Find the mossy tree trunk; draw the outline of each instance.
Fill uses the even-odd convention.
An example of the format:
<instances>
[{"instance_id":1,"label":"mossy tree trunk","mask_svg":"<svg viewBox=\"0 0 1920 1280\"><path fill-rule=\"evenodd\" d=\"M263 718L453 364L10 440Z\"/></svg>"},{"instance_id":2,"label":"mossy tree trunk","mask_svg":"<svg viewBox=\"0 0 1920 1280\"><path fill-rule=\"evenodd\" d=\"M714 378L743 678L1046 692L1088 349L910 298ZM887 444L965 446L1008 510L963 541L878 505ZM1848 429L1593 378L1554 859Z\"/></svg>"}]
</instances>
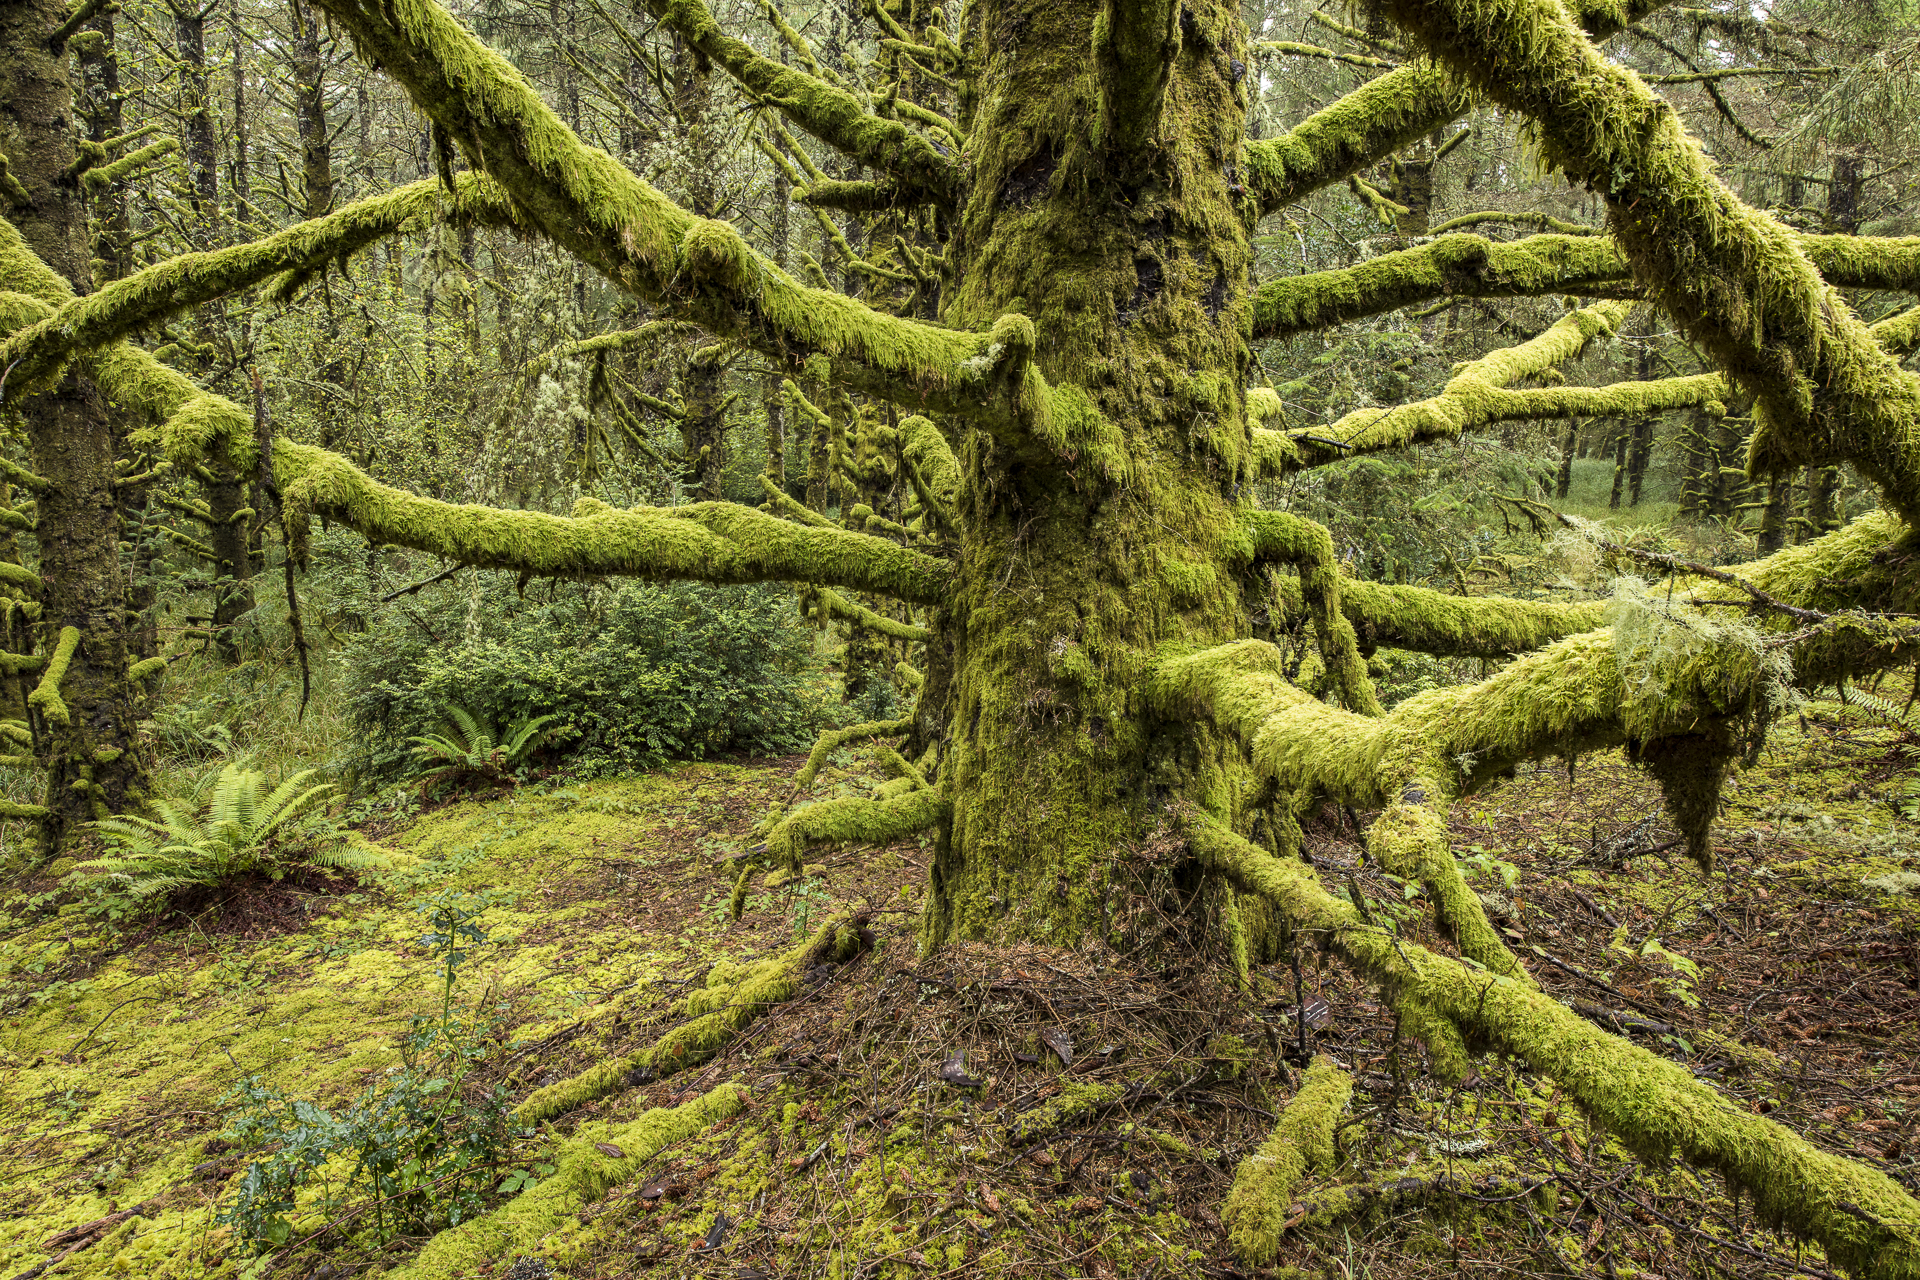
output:
<instances>
[{"instance_id":1,"label":"mossy tree trunk","mask_svg":"<svg viewBox=\"0 0 1920 1280\"><path fill-rule=\"evenodd\" d=\"M951 249L961 277L943 317L951 325L982 329L1012 310L1032 317L1038 368L1050 381L1079 382L1119 437L1108 450L1066 461L975 431L961 441L962 584L948 616L953 669L942 775L952 778L953 818L935 859L927 936L1071 942L1106 933L1114 892L1142 870L1131 855L1176 797L1225 799L1236 783L1222 742L1160 724L1142 692L1155 655L1166 646L1208 646L1247 633L1236 581L1220 567L1233 561L1235 446L1244 431L1249 234L1231 175L1240 161L1246 90L1232 68L1248 58L1238 9L1222 0L1110 8L1092 0L991 0L975 8L980 95L961 127L970 135L974 178Z\"/></svg>"},{"instance_id":2,"label":"mossy tree trunk","mask_svg":"<svg viewBox=\"0 0 1920 1280\"><path fill-rule=\"evenodd\" d=\"M38 753L46 772L46 817L42 824L42 853L59 850L77 825L142 799L145 783L138 753L130 749L136 720L135 691L128 679L128 579L119 553L119 518L115 497L115 434L107 406L91 378L70 371L53 386L19 400L36 472L46 483L37 493L38 572L43 584L39 625L43 650L56 653L68 628L78 633L54 700L43 701L38 716ZM29 0L0 9L0 145L27 198L7 212L28 246L80 294L91 291L90 239L87 214L75 182L63 174L76 160L75 105L64 50L50 51L47 37L68 15L61 0Z\"/></svg>"}]
</instances>

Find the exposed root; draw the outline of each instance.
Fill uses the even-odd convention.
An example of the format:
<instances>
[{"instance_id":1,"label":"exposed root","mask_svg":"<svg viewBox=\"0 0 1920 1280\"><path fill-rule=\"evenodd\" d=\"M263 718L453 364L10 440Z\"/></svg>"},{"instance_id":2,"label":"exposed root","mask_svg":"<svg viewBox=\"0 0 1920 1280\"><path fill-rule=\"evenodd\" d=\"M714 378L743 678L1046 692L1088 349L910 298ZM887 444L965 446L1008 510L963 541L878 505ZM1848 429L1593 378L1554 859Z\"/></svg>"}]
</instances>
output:
<instances>
[{"instance_id":1,"label":"exposed root","mask_svg":"<svg viewBox=\"0 0 1920 1280\"><path fill-rule=\"evenodd\" d=\"M551 1118L634 1084L705 1062L776 1004L792 998L813 968L845 962L870 943L860 916L836 915L823 924L809 940L778 956L746 965L722 961L709 972L706 986L683 998L678 1009L685 1020L647 1047L625 1056L603 1061L573 1077L538 1089L515 1110L515 1119L528 1124Z\"/></svg>"}]
</instances>

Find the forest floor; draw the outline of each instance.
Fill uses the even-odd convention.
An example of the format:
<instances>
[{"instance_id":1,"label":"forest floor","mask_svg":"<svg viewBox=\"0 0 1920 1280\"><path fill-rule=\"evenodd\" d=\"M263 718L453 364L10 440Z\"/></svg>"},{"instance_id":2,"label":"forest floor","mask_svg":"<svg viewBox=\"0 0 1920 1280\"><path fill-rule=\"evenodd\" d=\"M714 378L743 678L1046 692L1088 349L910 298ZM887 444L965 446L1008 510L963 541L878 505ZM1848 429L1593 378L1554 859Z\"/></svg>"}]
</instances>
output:
<instances>
[{"instance_id":1,"label":"forest floor","mask_svg":"<svg viewBox=\"0 0 1920 1280\"><path fill-rule=\"evenodd\" d=\"M1828 1274L1820 1256L1762 1230L1743 1201L1681 1167L1646 1167L1587 1125L1547 1082L1494 1059L1458 1091L1434 1083L1372 995L1309 950L1257 967L1248 991L1101 951L916 949L914 923L929 851L911 846L842 852L777 888L754 886L736 923L725 859L787 790L798 760L685 765L645 777L536 788L445 806L386 838L411 864L361 885L263 884L130 931L16 896L0 905L0 1277L442 1275L725 1278L1021 1275L1149 1278L1265 1275L1233 1260L1217 1215L1237 1163L1264 1139L1307 1051L1332 1054L1358 1078L1339 1169L1306 1183L1278 1264L1313 1276ZM1616 755L1536 766L1455 810L1456 845L1507 936L1545 987L1824 1146L1920 1184L1920 828L1906 815L1920 799L1920 740L1827 703L1786 724L1731 790L1708 877L1677 853L1651 781ZM447 887L482 896L485 941L459 975L456 1001L498 1020L500 1032L464 1088L526 1094L656 1039L715 963L777 954L839 909L868 911L875 944L844 967L822 970L708 1064L619 1089L523 1137L508 1163L536 1178L598 1149L614 1161L583 1203L477 1221L494 1245L478 1268L442 1270L411 1236L378 1241L357 1220L259 1255L214 1221L246 1176L247 1156L224 1140L230 1088L251 1074L336 1112L395 1075L410 1017L439 1008L439 982L418 905ZM1409 936L1439 947L1404 887L1361 863L1350 817L1329 809L1309 829L1309 850L1329 884L1353 885ZM746 1106L639 1159L613 1143L651 1108L687 1103L728 1080L749 1088ZM814 794L856 787L858 774L830 767Z\"/></svg>"}]
</instances>

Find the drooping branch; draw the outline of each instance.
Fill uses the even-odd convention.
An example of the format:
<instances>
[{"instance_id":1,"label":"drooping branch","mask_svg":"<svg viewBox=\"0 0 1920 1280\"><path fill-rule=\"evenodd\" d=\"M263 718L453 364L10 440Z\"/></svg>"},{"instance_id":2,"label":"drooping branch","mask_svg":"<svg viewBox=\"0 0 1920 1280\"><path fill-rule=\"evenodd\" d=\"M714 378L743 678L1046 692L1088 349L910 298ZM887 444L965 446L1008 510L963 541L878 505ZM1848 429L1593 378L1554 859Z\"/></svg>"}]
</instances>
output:
<instances>
[{"instance_id":1,"label":"drooping branch","mask_svg":"<svg viewBox=\"0 0 1920 1280\"><path fill-rule=\"evenodd\" d=\"M1329 894L1305 864L1268 854L1210 819L1196 818L1188 828L1194 851L1245 891L1267 899L1293 928L1318 935L1359 975L1401 998L1412 997L1466 1040L1517 1056L1554 1081L1602 1127L1644 1158L1657 1161L1677 1154L1690 1163L1719 1172L1754 1195L1761 1216L1821 1245L1830 1260L1865 1276L1920 1276L1920 1204L1888 1175L1818 1148L1796 1134L1718 1094L1686 1068L1598 1028L1534 986L1469 967L1367 924L1355 906Z\"/></svg>"},{"instance_id":2,"label":"drooping branch","mask_svg":"<svg viewBox=\"0 0 1920 1280\"><path fill-rule=\"evenodd\" d=\"M1273 560L1298 566L1298 588L1307 605L1323 658L1347 707L1363 715L1378 716L1383 710L1370 680L1352 626L1342 608L1343 583L1330 534L1324 526L1289 513L1270 511L1247 512L1242 521L1254 564Z\"/></svg>"},{"instance_id":3,"label":"drooping branch","mask_svg":"<svg viewBox=\"0 0 1920 1280\"><path fill-rule=\"evenodd\" d=\"M839 585L924 605L944 601L952 572L945 562L876 537L837 528L800 525L737 503L709 502L674 508L614 508L591 499L580 499L571 517L442 502L381 485L336 454L281 439L274 444L274 465L283 503L290 516L323 515L340 521L371 539L427 552L457 563L556 577L628 576L730 583L777 580Z\"/></svg>"},{"instance_id":4,"label":"drooping branch","mask_svg":"<svg viewBox=\"0 0 1920 1280\"><path fill-rule=\"evenodd\" d=\"M647 10L696 49L729 72L753 98L776 108L795 125L860 163L879 170L945 204L955 204L963 181L958 163L928 137L905 124L873 113L855 93L762 55L742 41L723 32L701 0L646 0Z\"/></svg>"},{"instance_id":5,"label":"drooping branch","mask_svg":"<svg viewBox=\"0 0 1920 1280\"><path fill-rule=\"evenodd\" d=\"M1554 0L1383 0L1383 9L1457 73L1501 105L1531 117L1548 160L1606 197L1613 232L1654 297L1736 382L1756 396L1757 424L1749 461L1756 474L1851 460L1880 487L1888 502L1910 519L1920 515L1920 380L1902 370L1815 269L1789 229L1742 202L1717 177L1670 107L1629 71L1603 58Z\"/></svg>"}]
</instances>

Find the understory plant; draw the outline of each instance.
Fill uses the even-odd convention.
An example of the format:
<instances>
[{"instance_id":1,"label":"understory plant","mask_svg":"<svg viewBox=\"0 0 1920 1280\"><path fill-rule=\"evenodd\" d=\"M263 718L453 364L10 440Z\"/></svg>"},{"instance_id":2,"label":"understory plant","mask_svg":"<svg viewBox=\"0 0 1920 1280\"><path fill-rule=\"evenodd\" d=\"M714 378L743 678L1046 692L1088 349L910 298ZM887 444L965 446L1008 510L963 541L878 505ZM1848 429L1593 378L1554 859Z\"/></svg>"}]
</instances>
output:
<instances>
[{"instance_id":1,"label":"understory plant","mask_svg":"<svg viewBox=\"0 0 1920 1280\"><path fill-rule=\"evenodd\" d=\"M489 940L478 920L493 903L490 898L444 890L415 904L427 927L419 942L435 956L440 980L438 1011L414 1015L400 1044L401 1065L365 1088L345 1110L335 1114L312 1100L291 1097L256 1074L243 1079L222 1102L235 1107L223 1137L255 1155L216 1218L257 1250L272 1249L293 1242L301 1213L317 1217L309 1236L332 1233L380 1242L458 1224L481 1212L491 1191L520 1189L551 1170L507 1168L516 1136L508 1095L499 1085L470 1089L470 1078L497 1038L498 1024L482 1011L463 1018L454 1006L459 970Z\"/></svg>"},{"instance_id":2,"label":"understory plant","mask_svg":"<svg viewBox=\"0 0 1920 1280\"><path fill-rule=\"evenodd\" d=\"M383 868L391 859L381 851L329 830L306 839L295 836L294 823L313 812L335 789L329 784L305 786L313 770L298 771L270 789L265 772L228 763L216 777L206 804L162 798L152 802L153 817L129 815L98 820L91 826L108 848L102 857L77 864L76 873L116 898L139 903L195 887L212 887L242 876L258 874L277 880L300 863L353 871Z\"/></svg>"},{"instance_id":3,"label":"understory plant","mask_svg":"<svg viewBox=\"0 0 1920 1280\"><path fill-rule=\"evenodd\" d=\"M557 718L553 715L522 716L503 728L488 725L461 706L450 703L442 706L442 732L412 736L409 741L422 770L415 778L423 794L438 783L475 781L491 784L513 784L548 735L544 727Z\"/></svg>"}]
</instances>

